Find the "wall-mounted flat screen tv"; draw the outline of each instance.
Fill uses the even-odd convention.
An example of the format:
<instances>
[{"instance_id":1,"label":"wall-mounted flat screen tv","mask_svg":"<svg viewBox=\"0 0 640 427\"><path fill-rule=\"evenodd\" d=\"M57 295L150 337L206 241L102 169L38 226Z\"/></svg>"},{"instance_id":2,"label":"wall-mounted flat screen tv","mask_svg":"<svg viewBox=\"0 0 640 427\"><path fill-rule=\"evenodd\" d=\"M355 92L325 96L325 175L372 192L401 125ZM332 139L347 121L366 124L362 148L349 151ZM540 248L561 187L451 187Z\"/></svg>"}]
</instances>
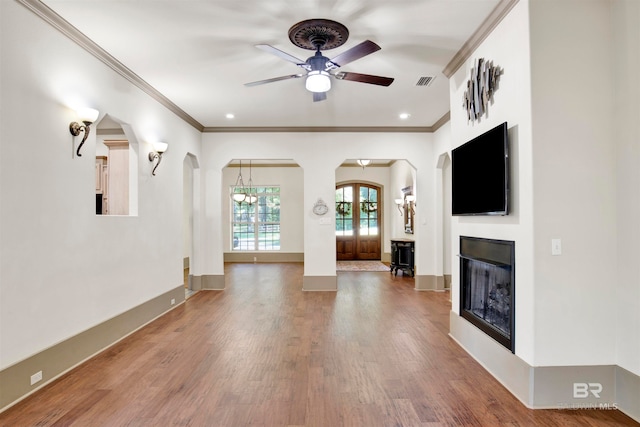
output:
<instances>
[{"instance_id":1,"label":"wall-mounted flat screen tv","mask_svg":"<svg viewBox=\"0 0 640 427\"><path fill-rule=\"evenodd\" d=\"M509 163L507 123L505 122L452 150L452 215L507 215L509 211Z\"/></svg>"}]
</instances>

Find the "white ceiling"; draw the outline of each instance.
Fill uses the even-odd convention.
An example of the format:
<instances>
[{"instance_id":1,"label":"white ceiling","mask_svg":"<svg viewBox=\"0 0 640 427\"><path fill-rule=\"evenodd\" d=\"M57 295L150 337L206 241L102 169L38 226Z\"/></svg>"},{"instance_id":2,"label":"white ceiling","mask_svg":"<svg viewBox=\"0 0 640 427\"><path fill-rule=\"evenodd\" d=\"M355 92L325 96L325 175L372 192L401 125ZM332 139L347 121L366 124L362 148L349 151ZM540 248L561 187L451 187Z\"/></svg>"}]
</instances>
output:
<instances>
[{"instance_id":1,"label":"white ceiling","mask_svg":"<svg viewBox=\"0 0 640 427\"><path fill-rule=\"evenodd\" d=\"M127 67L204 127L430 127L449 111L449 84L442 71L449 62L498 4L498 0L142 0L42 0L45 4ZM311 18L333 19L349 28L349 38L343 46L324 52L329 59L367 39L381 46L381 50L344 66L340 70L395 78L393 85L386 87L334 79L327 100L313 103L311 93L304 89L304 79L293 79L247 88L244 83L302 72L295 65L256 48L254 44L268 44L304 60L314 52L296 47L289 41L288 30L294 23ZM415 86L422 76L436 77L428 87ZM399 118L399 113L409 113L410 117L404 121ZM234 113L235 119L226 119L226 113Z\"/></svg>"}]
</instances>

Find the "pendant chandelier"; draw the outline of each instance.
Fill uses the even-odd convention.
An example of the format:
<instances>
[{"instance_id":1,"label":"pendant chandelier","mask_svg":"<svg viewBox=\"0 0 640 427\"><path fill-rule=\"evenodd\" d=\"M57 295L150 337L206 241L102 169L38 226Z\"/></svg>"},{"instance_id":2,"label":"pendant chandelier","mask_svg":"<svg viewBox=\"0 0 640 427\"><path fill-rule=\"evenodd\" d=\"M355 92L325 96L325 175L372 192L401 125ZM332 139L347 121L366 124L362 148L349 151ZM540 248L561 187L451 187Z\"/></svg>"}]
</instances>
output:
<instances>
[{"instance_id":1,"label":"pendant chandelier","mask_svg":"<svg viewBox=\"0 0 640 427\"><path fill-rule=\"evenodd\" d=\"M245 187L242 176L242 162L240 159L239 173L235 183L231 197L235 202L241 203L246 200L247 196L246 188Z\"/></svg>"},{"instance_id":2,"label":"pendant chandelier","mask_svg":"<svg viewBox=\"0 0 640 427\"><path fill-rule=\"evenodd\" d=\"M242 175L242 160L239 160L239 173L235 183L231 197L234 201L241 204L241 203L245 202L251 205L258 200L256 189L253 184L252 177L252 164L250 159L249 162L249 179L246 187Z\"/></svg>"},{"instance_id":3,"label":"pendant chandelier","mask_svg":"<svg viewBox=\"0 0 640 427\"><path fill-rule=\"evenodd\" d=\"M257 201L256 189L253 185L252 176L252 164L250 159L249 161L249 174L248 188L246 192L246 196L245 201L249 204L251 205Z\"/></svg>"}]
</instances>

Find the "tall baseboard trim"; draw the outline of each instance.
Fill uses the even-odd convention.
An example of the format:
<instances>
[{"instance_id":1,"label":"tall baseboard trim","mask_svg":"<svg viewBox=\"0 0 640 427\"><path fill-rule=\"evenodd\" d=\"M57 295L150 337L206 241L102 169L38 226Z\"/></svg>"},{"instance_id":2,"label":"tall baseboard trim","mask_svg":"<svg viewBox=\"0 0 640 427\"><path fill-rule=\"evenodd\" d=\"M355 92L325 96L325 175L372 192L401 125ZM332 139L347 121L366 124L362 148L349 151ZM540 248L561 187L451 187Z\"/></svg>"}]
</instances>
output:
<instances>
[{"instance_id":1,"label":"tall baseboard trim","mask_svg":"<svg viewBox=\"0 0 640 427\"><path fill-rule=\"evenodd\" d=\"M164 314L185 301L184 285L181 285L106 321L50 347L30 357L0 371L0 413L8 408L56 379ZM34 385L29 385L29 379L31 375L42 370L43 380ZM175 305L170 304L173 298Z\"/></svg>"},{"instance_id":2,"label":"tall baseboard trim","mask_svg":"<svg viewBox=\"0 0 640 427\"><path fill-rule=\"evenodd\" d=\"M303 291L337 291L337 276L306 276L306 274L303 278Z\"/></svg>"},{"instance_id":3,"label":"tall baseboard trim","mask_svg":"<svg viewBox=\"0 0 640 427\"><path fill-rule=\"evenodd\" d=\"M199 277L200 281L201 285L200 284L202 290L225 290L225 275L203 275Z\"/></svg>"},{"instance_id":4,"label":"tall baseboard trim","mask_svg":"<svg viewBox=\"0 0 640 427\"><path fill-rule=\"evenodd\" d=\"M304 253L293 253L271 252L226 252L224 255L224 262L233 263L288 263L292 262L295 263L300 263L304 262Z\"/></svg>"},{"instance_id":5,"label":"tall baseboard trim","mask_svg":"<svg viewBox=\"0 0 640 427\"><path fill-rule=\"evenodd\" d=\"M381 262L389 264L391 263L391 253L389 253L385 252L381 254Z\"/></svg>"},{"instance_id":6,"label":"tall baseboard trim","mask_svg":"<svg viewBox=\"0 0 640 427\"><path fill-rule=\"evenodd\" d=\"M619 410L640 423L640 408L637 400L640 395L640 376L615 365L565 366L531 366L496 342L486 334L451 310L450 315L450 336L468 353L528 408L537 409L586 409Z\"/></svg>"},{"instance_id":7,"label":"tall baseboard trim","mask_svg":"<svg viewBox=\"0 0 640 427\"><path fill-rule=\"evenodd\" d=\"M415 289L421 291L445 291L445 280L444 276L426 275L415 275Z\"/></svg>"},{"instance_id":8,"label":"tall baseboard trim","mask_svg":"<svg viewBox=\"0 0 640 427\"><path fill-rule=\"evenodd\" d=\"M633 419L638 422L640 422L640 406L639 402L640 396L640 375L637 375L619 366L615 366L616 401L619 410L620 410Z\"/></svg>"},{"instance_id":9,"label":"tall baseboard trim","mask_svg":"<svg viewBox=\"0 0 640 427\"><path fill-rule=\"evenodd\" d=\"M444 277L444 285L445 289L451 289L452 277L450 274L445 274Z\"/></svg>"},{"instance_id":10,"label":"tall baseboard trim","mask_svg":"<svg viewBox=\"0 0 640 427\"><path fill-rule=\"evenodd\" d=\"M454 312L450 310L450 336L467 352L528 408L532 408L532 393L530 377L532 374L530 365L498 343L475 326Z\"/></svg>"},{"instance_id":11,"label":"tall baseboard trim","mask_svg":"<svg viewBox=\"0 0 640 427\"><path fill-rule=\"evenodd\" d=\"M199 291L203 289L202 286L202 276L199 276L189 275L189 282L188 289L192 290L193 291Z\"/></svg>"},{"instance_id":12,"label":"tall baseboard trim","mask_svg":"<svg viewBox=\"0 0 640 427\"><path fill-rule=\"evenodd\" d=\"M602 404L602 408L612 409L616 407L615 365L590 365L588 366L544 366L532 368L532 385L534 389L532 407L536 409L560 409L589 408L598 409ZM574 391L574 384L578 384L578 391ZM598 397L591 393L591 388L595 391Z\"/></svg>"}]
</instances>

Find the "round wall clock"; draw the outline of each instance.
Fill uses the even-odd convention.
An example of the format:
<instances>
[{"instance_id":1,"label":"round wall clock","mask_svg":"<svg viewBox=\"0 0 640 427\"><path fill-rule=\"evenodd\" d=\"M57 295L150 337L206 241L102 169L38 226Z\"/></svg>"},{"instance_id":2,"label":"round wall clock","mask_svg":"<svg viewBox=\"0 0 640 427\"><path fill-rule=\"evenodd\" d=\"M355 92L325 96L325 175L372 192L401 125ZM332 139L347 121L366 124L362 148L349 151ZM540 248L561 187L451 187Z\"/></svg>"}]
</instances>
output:
<instances>
[{"instance_id":1,"label":"round wall clock","mask_svg":"<svg viewBox=\"0 0 640 427\"><path fill-rule=\"evenodd\" d=\"M325 202L321 199L318 199L316 203L314 204L313 209L314 214L319 215L325 215L328 211L328 207Z\"/></svg>"}]
</instances>

